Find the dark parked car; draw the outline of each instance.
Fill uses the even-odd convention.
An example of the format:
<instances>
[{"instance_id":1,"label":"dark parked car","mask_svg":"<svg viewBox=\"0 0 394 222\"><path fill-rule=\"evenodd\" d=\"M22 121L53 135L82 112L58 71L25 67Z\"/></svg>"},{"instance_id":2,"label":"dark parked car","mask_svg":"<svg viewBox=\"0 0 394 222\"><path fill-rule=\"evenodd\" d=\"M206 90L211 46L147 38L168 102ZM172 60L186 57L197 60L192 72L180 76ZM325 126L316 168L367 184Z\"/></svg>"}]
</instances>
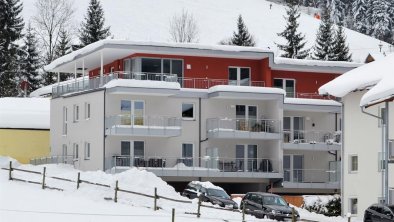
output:
<instances>
[{"instance_id":1,"label":"dark parked car","mask_svg":"<svg viewBox=\"0 0 394 222\"><path fill-rule=\"evenodd\" d=\"M240 205L240 209L244 209L242 208L245 207L245 213L251 214L258 218L264 218L266 217L271 219L280 220L286 220L292 218L292 209L289 205L281 196L273 194L260 192L248 192L243 198ZM299 214L295 209L295 217L299 220Z\"/></svg>"},{"instance_id":2,"label":"dark parked car","mask_svg":"<svg viewBox=\"0 0 394 222\"><path fill-rule=\"evenodd\" d=\"M233 201L227 193L220 187L216 186L209 182L207 182L191 181L186 187L182 193L182 196L185 196L191 199L197 198L201 196L203 202L210 202L215 205L218 205L222 207L230 207L234 209L238 209L238 207L237 203Z\"/></svg>"},{"instance_id":3,"label":"dark parked car","mask_svg":"<svg viewBox=\"0 0 394 222\"><path fill-rule=\"evenodd\" d=\"M365 210L364 217L364 222L394 222L394 205L393 205L373 204Z\"/></svg>"}]
</instances>

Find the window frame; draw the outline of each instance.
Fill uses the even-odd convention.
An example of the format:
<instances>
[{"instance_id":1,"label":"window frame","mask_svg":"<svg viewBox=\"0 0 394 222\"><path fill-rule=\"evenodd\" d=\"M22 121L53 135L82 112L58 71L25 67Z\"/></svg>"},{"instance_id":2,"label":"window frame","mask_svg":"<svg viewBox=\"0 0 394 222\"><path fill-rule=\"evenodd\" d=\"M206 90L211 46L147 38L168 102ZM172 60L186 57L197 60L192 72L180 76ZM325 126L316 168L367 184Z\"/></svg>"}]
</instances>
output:
<instances>
[{"instance_id":1,"label":"window frame","mask_svg":"<svg viewBox=\"0 0 394 222\"><path fill-rule=\"evenodd\" d=\"M85 104L85 120L89 120L91 117L91 104L87 102Z\"/></svg>"},{"instance_id":2,"label":"window frame","mask_svg":"<svg viewBox=\"0 0 394 222\"><path fill-rule=\"evenodd\" d=\"M358 198L356 197L350 197L349 200L349 212L352 214L350 215L354 215L358 214ZM354 204L353 202L355 199L356 201L355 206L356 204L355 212L353 212L353 208Z\"/></svg>"},{"instance_id":3,"label":"window frame","mask_svg":"<svg viewBox=\"0 0 394 222\"><path fill-rule=\"evenodd\" d=\"M68 108L65 106L63 106L63 125L62 134L63 136L67 136L68 130Z\"/></svg>"},{"instance_id":4,"label":"window frame","mask_svg":"<svg viewBox=\"0 0 394 222\"><path fill-rule=\"evenodd\" d=\"M79 144L77 143L73 143L73 160L78 160L79 158Z\"/></svg>"},{"instance_id":5,"label":"window frame","mask_svg":"<svg viewBox=\"0 0 394 222\"><path fill-rule=\"evenodd\" d=\"M275 81L276 80L280 80L282 81L282 85L281 89L283 89L286 93L286 97L291 98L297 98L296 91L296 79L288 78L273 78L273 87L275 88L279 88L274 85ZM289 97L287 92L286 89L286 81L293 81L293 89L294 87L293 93L293 97Z\"/></svg>"},{"instance_id":6,"label":"window frame","mask_svg":"<svg viewBox=\"0 0 394 222\"><path fill-rule=\"evenodd\" d=\"M85 142L84 149L84 159L86 160L90 160L91 156L91 148L90 150L91 146L91 143L87 142Z\"/></svg>"},{"instance_id":7,"label":"window frame","mask_svg":"<svg viewBox=\"0 0 394 222\"><path fill-rule=\"evenodd\" d=\"M79 105L75 104L73 106L73 122L76 123L74 122L79 122L79 114L80 108L79 110Z\"/></svg>"},{"instance_id":8,"label":"window frame","mask_svg":"<svg viewBox=\"0 0 394 222\"><path fill-rule=\"evenodd\" d=\"M182 102L181 107L181 112L182 120L196 120L195 103L189 102ZM193 116L191 117L183 117L183 107L184 103L186 106L186 104L188 105L192 105L193 112Z\"/></svg>"},{"instance_id":9,"label":"window frame","mask_svg":"<svg viewBox=\"0 0 394 222\"><path fill-rule=\"evenodd\" d=\"M251 67L243 66L228 66L227 71L228 71L227 75L227 79L229 82L230 84L230 69L232 68L237 69L237 73L236 86L244 86L242 85L241 84L241 69L248 69L249 71L249 84L246 86L251 86L252 84L252 71ZM228 85L230 85L229 83Z\"/></svg>"},{"instance_id":10,"label":"window frame","mask_svg":"<svg viewBox=\"0 0 394 222\"><path fill-rule=\"evenodd\" d=\"M357 173L359 169L359 162L358 155L356 154L350 154L349 157L349 168L348 172L351 173ZM354 164L353 166L353 158L356 157L357 161L356 169L353 168Z\"/></svg>"}]
</instances>

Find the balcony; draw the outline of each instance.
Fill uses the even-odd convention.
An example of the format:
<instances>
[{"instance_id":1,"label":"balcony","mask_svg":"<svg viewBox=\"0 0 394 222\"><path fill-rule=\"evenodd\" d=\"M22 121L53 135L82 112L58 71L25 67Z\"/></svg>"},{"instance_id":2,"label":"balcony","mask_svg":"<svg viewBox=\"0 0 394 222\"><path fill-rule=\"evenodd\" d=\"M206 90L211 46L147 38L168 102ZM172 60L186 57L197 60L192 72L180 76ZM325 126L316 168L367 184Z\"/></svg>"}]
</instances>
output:
<instances>
[{"instance_id":1,"label":"balcony","mask_svg":"<svg viewBox=\"0 0 394 222\"><path fill-rule=\"evenodd\" d=\"M341 132L339 131L334 132L324 131L315 131L293 130L295 131L287 130L283 130L283 148L287 150L298 150L321 151L335 151L341 149Z\"/></svg>"},{"instance_id":2,"label":"balcony","mask_svg":"<svg viewBox=\"0 0 394 222\"><path fill-rule=\"evenodd\" d=\"M340 189L340 171L335 169L331 170L319 169L296 169L292 170L288 169L284 169L284 176L283 187L288 188L319 189Z\"/></svg>"},{"instance_id":3,"label":"balcony","mask_svg":"<svg viewBox=\"0 0 394 222\"><path fill-rule=\"evenodd\" d=\"M190 88L207 89L214 86L219 85L237 85L237 83L233 81L226 79L218 79L198 78L178 78L178 82L181 84L182 88ZM264 81L248 81L246 82L241 82L240 85L245 86L262 87L266 86Z\"/></svg>"},{"instance_id":4,"label":"balcony","mask_svg":"<svg viewBox=\"0 0 394 222\"><path fill-rule=\"evenodd\" d=\"M258 139L267 140L276 139L280 139L280 133L281 123L279 120L261 119L246 119L238 118L234 119L224 118L208 118L207 121L207 136L210 138L216 138L239 139Z\"/></svg>"},{"instance_id":5,"label":"balcony","mask_svg":"<svg viewBox=\"0 0 394 222\"><path fill-rule=\"evenodd\" d=\"M115 155L111 159L111 172L120 172L128 169L131 167L136 167L154 173L158 176L167 177L205 177L238 178L282 178L283 174L280 172L281 168L281 161L268 158L227 158L206 156L202 158L169 157L135 157ZM197 166L201 161L201 167Z\"/></svg>"},{"instance_id":6,"label":"balcony","mask_svg":"<svg viewBox=\"0 0 394 222\"><path fill-rule=\"evenodd\" d=\"M127 72L119 71L120 72L115 72L103 75L103 77L99 76L91 78L80 78L73 80L69 80L61 83L52 87L52 97L55 98L61 96L65 94L85 91L99 88L103 86L109 82L114 79L123 79L146 80L156 81L175 82L179 81L176 74L152 73L131 72Z\"/></svg>"},{"instance_id":7,"label":"balcony","mask_svg":"<svg viewBox=\"0 0 394 222\"><path fill-rule=\"evenodd\" d=\"M144 116L122 115L114 115L106 118L106 135L127 136L133 135L134 136L141 136L164 137L173 137L181 135L181 118L176 117L158 116Z\"/></svg>"}]
</instances>

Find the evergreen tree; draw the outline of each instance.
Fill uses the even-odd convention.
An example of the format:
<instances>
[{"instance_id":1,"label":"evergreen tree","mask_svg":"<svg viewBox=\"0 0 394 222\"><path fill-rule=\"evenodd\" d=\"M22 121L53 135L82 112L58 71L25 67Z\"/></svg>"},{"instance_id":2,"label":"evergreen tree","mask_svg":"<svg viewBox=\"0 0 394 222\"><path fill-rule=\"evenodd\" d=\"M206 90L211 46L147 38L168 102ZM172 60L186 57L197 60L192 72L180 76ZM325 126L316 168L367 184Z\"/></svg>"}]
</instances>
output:
<instances>
[{"instance_id":1,"label":"evergreen tree","mask_svg":"<svg viewBox=\"0 0 394 222\"><path fill-rule=\"evenodd\" d=\"M234 32L232 37L230 41L231 45L244 46L255 46L255 42L253 36L249 33L247 28L246 25L245 25L241 15L239 15L237 23L238 31L239 32Z\"/></svg>"},{"instance_id":2,"label":"evergreen tree","mask_svg":"<svg viewBox=\"0 0 394 222\"><path fill-rule=\"evenodd\" d=\"M391 20L390 16L389 15L389 9L390 3L386 0L372 0L372 6L373 4L372 11L371 31L371 35L376 38L384 41L391 32L390 28Z\"/></svg>"},{"instance_id":3,"label":"evergreen tree","mask_svg":"<svg viewBox=\"0 0 394 222\"><path fill-rule=\"evenodd\" d=\"M349 54L349 47L346 43L346 37L344 33L343 27L339 25L336 30L333 44L332 48L332 52L334 56L334 58L332 58L332 60L337 61L351 61L351 54Z\"/></svg>"},{"instance_id":4,"label":"evergreen tree","mask_svg":"<svg viewBox=\"0 0 394 222\"><path fill-rule=\"evenodd\" d=\"M364 24L366 25L366 33L367 35L371 35L373 31L372 25L373 9L373 1L375 0L365 0L366 9L366 16L364 20Z\"/></svg>"},{"instance_id":5,"label":"evergreen tree","mask_svg":"<svg viewBox=\"0 0 394 222\"><path fill-rule=\"evenodd\" d=\"M331 23L329 10L327 7L323 7L323 10L320 24L316 39L316 42L314 48L314 52L312 58L318 60L333 60L334 56L332 50L333 39L332 32L332 23Z\"/></svg>"},{"instance_id":6,"label":"evergreen tree","mask_svg":"<svg viewBox=\"0 0 394 222\"><path fill-rule=\"evenodd\" d=\"M85 18L85 22L82 22L82 26L80 30L79 29L80 34L79 36L81 43L82 47L100 40L107 38L110 34L110 27L104 27L105 18L104 17L104 12L99 0L91 0L90 3L88 10L87 15Z\"/></svg>"},{"instance_id":7,"label":"evergreen tree","mask_svg":"<svg viewBox=\"0 0 394 222\"><path fill-rule=\"evenodd\" d=\"M19 46L14 42L21 38L22 38L22 31L24 24L23 20L21 16L22 7L22 3L18 0L0 0L0 69L0 97L12 96L16 96L18 91L17 88L18 80L17 76L19 67Z\"/></svg>"},{"instance_id":8,"label":"evergreen tree","mask_svg":"<svg viewBox=\"0 0 394 222\"><path fill-rule=\"evenodd\" d=\"M68 54L72 51L71 48L71 41L67 32L67 31L64 30L60 30L59 35L59 41L55 49L55 54L56 58L58 58ZM60 73L60 81L64 81L70 78L73 75L70 73Z\"/></svg>"},{"instance_id":9,"label":"evergreen tree","mask_svg":"<svg viewBox=\"0 0 394 222\"><path fill-rule=\"evenodd\" d=\"M286 11L287 13L287 23L286 27L284 31L277 34L287 40L287 44L285 45L277 44L279 49L285 52L285 53L281 55L282 57L291 58L303 59L307 57L309 50L302 50L306 43L305 36L300 33L297 33L297 31L299 24L297 20L300 16L298 5L296 0L289 0L287 4L288 7Z\"/></svg>"},{"instance_id":10,"label":"evergreen tree","mask_svg":"<svg viewBox=\"0 0 394 222\"><path fill-rule=\"evenodd\" d=\"M25 45L22 48L23 53L21 57L20 74L21 80L27 81L29 85L28 92L34 91L39 88L40 84L40 77L38 71L40 64L40 60L39 53L37 47L37 40L35 36L34 30L32 28L29 22L26 32L24 40Z\"/></svg>"},{"instance_id":11,"label":"evergreen tree","mask_svg":"<svg viewBox=\"0 0 394 222\"><path fill-rule=\"evenodd\" d=\"M366 34L367 32L367 23L368 25L367 16L367 6L368 0L355 0L352 5L353 21L354 21L353 26L355 30L361 33Z\"/></svg>"},{"instance_id":12,"label":"evergreen tree","mask_svg":"<svg viewBox=\"0 0 394 222\"><path fill-rule=\"evenodd\" d=\"M331 21L336 24L340 24L338 23L344 21L345 17L345 4L341 1L343 0L329 0L328 3L328 7L330 14Z\"/></svg>"}]
</instances>

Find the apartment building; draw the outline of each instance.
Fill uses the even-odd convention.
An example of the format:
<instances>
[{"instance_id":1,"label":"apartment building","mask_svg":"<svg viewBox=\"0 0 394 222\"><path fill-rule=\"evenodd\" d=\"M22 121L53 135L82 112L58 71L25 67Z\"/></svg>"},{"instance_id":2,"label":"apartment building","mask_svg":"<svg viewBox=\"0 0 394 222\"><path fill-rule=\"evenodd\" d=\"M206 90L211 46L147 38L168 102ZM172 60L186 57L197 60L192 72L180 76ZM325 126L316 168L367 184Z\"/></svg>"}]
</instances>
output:
<instances>
[{"instance_id":1,"label":"apartment building","mask_svg":"<svg viewBox=\"0 0 394 222\"><path fill-rule=\"evenodd\" d=\"M175 186L183 184L191 180L209 180L223 186L233 192L256 190L290 193L334 193L340 189L338 164L341 145L341 107L339 103L320 99L316 92L319 86L358 66L354 63L303 61L284 59L274 59L273 52L256 48L225 46L207 46L195 44L142 43L119 40L102 40L54 61L45 68L53 72L75 74L75 80L56 84L52 90L51 113L51 145L53 155L72 156L74 166L83 170L104 170L108 172L119 172L132 167L137 167L154 173ZM309 97L307 99L288 97Z\"/></svg>"}]
</instances>

